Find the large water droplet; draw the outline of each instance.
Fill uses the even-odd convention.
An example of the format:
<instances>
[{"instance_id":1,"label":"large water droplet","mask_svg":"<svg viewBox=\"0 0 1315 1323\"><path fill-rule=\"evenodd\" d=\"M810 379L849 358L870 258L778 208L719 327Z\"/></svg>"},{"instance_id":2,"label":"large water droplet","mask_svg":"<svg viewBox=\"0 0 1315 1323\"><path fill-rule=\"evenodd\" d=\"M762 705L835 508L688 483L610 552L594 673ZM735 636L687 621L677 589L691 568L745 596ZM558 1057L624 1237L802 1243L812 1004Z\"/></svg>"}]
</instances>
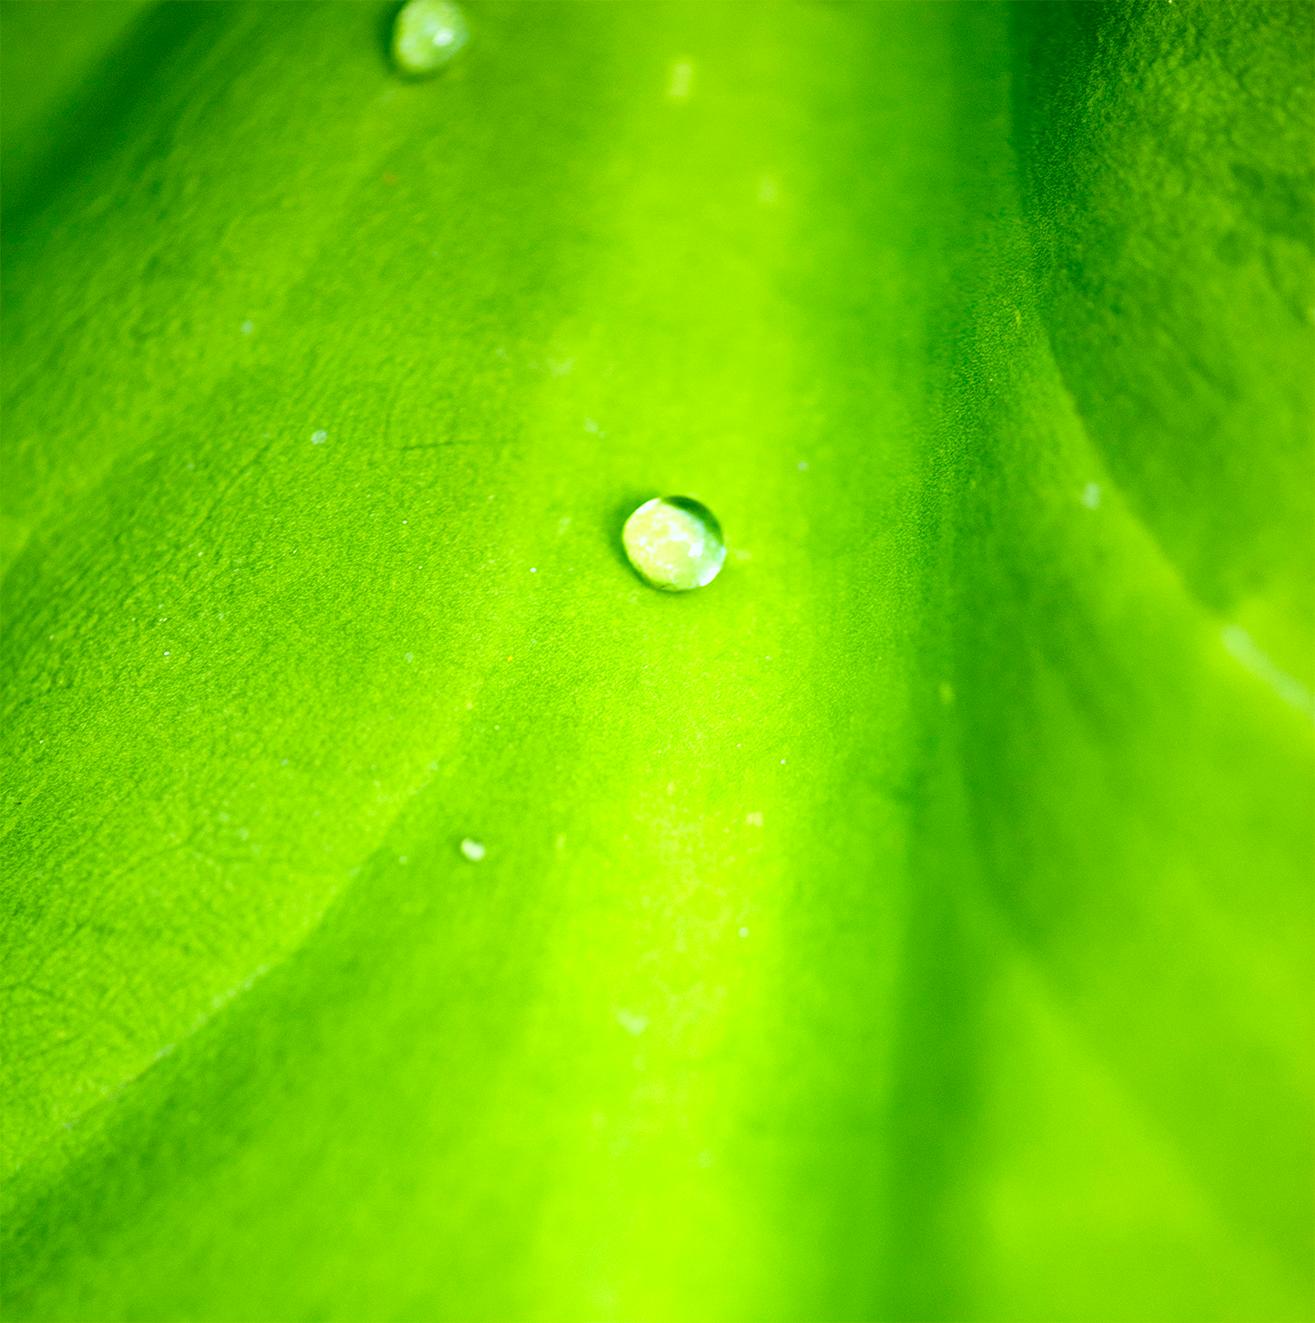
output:
<instances>
[{"instance_id":1,"label":"large water droplet","mask_svg":"<svg viewBox=\"0 0 1315 1323\"><path fill-rule=\"evenodd\" d=\"M392 41L392 54L395 66L401 73L411 76L423 76L435 73L445 67L468 44L470 33L465 14L453 0L407 0L395 19Z\"/></svg>"},{"instance_id":2,"label":"large water droplet","mask_svg":"<svg viewBox=\"0 0 1315 1323\"><path fill-rule=\"evenodd\" d=\"M625 551L634 569L652 586L668 591L687 591L710 584L723 567L726 551L721 527L712 512L699 502L687 497L674 496L652 499L639 506L627 519L622 534Z\"/></svg>"}]
</instances>

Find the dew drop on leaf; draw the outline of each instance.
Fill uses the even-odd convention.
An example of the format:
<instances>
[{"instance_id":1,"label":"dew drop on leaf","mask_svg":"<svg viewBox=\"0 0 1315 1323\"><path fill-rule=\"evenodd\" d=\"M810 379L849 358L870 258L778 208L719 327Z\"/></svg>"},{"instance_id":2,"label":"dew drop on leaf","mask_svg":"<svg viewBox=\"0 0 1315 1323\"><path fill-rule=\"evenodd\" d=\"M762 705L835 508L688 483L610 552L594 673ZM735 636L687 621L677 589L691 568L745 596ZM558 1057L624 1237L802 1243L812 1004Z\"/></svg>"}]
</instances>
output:
<instances>
[{"instance_id":1,"label":"dew drop on leaf","mask_svg":"<svg viewBox=\"0 0 1315 1323\"><path fill-rule=\"evenodd\" d=\"M725 560L726 550L721 527L712 512L699 502L689 497L656 497L639 506L626 520L622 536L626 555L635 569L646 582L659 589L676 592L691 590L708 585L719 573Z\"/></svg>"},{"instance_id":2,"label":"dew drop on leaf","mask_svg":"<svg viewBox=\"0 0 1315 1323\"><path fill-rule=\"evenodd\" d=\"M481 862L485 857L486 849L483 843L473 838L467 837L462 839L459 845L460 852L464 858L471 862Z\"/></svg>"},{"instance_id":3,"label":"dew drop on leaf","mask_svg":"<svg viewBox=\"0 0 1315 1323\"><path fill-rule=\"evenodd\" d=\"M453 0L407 0L397 15L392 35L392 58L398 71L409 76L423 76L436 73L452 61L469 41L469 28L464 12Z\"/></svg>"}]
</instances>

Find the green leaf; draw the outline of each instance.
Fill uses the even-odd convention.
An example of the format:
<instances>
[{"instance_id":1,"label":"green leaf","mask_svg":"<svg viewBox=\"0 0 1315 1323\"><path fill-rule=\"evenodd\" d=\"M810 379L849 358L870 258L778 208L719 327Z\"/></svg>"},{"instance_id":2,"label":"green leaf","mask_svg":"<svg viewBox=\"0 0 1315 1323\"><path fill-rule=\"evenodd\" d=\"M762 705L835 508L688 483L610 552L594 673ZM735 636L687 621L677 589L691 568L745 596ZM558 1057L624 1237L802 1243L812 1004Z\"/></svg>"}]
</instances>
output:
<instances>
[{"instance_id":1,"label":"green leaf","mask_svg":"<svg viewBox=\"0 0 1315 1323\"><path fill-rule=\"evenodd\" d=\"M390 12L380 5L5 4L4 642L3 1296L11 1320L846 1319L1302 1320L1315 1292L1315 970L1313 271L1313 13L1309 4L922 5L472 4L470 49L431 82L400 80L387 64ZM707 503L731 550L713 585L678 597L646 588L623 558L620 525L641 499L671 492Z\"/></svg>"}]
</instances>

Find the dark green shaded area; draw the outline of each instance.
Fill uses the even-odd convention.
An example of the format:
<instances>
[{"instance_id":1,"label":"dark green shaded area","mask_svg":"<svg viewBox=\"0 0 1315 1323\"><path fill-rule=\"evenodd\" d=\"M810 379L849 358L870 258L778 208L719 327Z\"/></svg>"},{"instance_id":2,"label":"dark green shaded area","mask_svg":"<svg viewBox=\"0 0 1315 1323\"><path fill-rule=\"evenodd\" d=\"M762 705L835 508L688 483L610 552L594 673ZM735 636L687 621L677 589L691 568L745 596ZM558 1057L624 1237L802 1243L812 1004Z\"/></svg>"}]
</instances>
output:
<instances>
[{"instance_id":1,"label":"dark green shaded area","mask_svg":"<svg viewBox=\"0 0 1315 1323\"><path fill-rule=\"evenodd\" d=\"M1040 306L1055 358L1088 434L1142 519L1207 610L1247 618L1279 663L1311 687L1315 653L1311 606L1315 569L1315 483L1312 479L1311 419L1315 414L1315 375L1310 372L1310 337L1315 318L1315 155L1315 26L1307 3L1019 6L1014 17L1020 57L1015 99L1027 221L1034 237ZM1267 510L1259 524L1247 512Z\"/></svg>"},{"instance_id":2,"label":"dark green shaded area","mask_svg":"<svg viewBox=\"0 0 1315 1323\"><path fill-rule=\"evenodd\" d=\"M473 45L442 78L412 85L390 74L380 5L166 5L79 35L84 56L43 67L38 54L86 9L4 4L5 67L33 71L5 101L4 866L4 1310L13 1319L1304 1319L1312 1296L1313 886L1311 507L1309 6L472 5ZM715 585L677 598L638 585L617 547L621 519L643 497L670 490L708 502L732 551Z\"/></svg>"}]
</instances>

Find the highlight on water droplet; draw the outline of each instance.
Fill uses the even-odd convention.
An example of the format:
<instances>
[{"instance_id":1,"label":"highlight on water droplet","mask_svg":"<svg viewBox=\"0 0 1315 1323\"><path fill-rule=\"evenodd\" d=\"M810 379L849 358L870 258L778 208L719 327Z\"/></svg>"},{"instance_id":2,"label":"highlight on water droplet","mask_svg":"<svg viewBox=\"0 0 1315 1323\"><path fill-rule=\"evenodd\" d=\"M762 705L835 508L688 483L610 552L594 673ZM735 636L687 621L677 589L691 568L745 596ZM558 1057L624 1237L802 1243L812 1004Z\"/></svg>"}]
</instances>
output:
<instances>
[{"instance_id":1,"label":"highlight on water droplet","mask_svg":"<svg viewBox=\"0 0 1315 1323\"><path fill-rule=\"evenodd\" d=\"M726 549L721 527L716 518L706 506L688 496L656 497L641 504L626 520L622 534L624 548L631 565L648 584L665 591L682 592L706 586L717 577L725 561Z\"/></svg>"},{"instance_id":2,"label":"highlight on water droplet","mask_svg":"<svg viewBox=\"0 0 1315 1323\"><path fill-rule=\"evenodd\" d=\"M486 848L482 842L469 836L462 839L459 845L460 852L464 858L471 862L480 862L485 858Z\"/></svg>"},{"instance_id":3,"label":"highlight on water droplet","mask_svg":"<svg viewBox=\"0 0 1315 1323\"><path fill-rule=\"evenodd\" d=\"M464 11L452 0L408 0L397 14L392 35L392 56L396 69L405 75L415 77L431 75L446 67L468 43L470 35L469 27Z\"/></svg>"}]
</instances>

